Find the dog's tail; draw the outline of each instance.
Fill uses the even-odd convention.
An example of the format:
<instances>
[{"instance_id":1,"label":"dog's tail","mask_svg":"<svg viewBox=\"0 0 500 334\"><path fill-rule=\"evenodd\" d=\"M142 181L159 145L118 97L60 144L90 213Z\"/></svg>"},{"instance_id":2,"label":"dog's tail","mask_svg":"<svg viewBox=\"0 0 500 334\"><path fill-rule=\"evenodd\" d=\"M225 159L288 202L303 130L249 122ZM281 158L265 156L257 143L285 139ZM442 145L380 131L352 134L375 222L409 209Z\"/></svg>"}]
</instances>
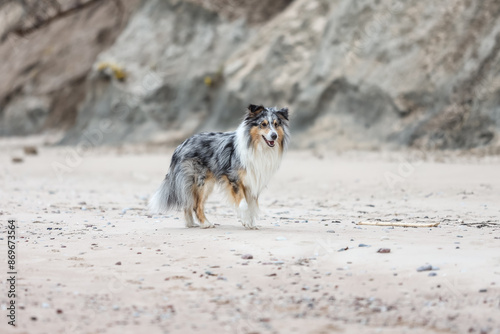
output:
<instances>
[{"instance_id":1,"label":"dog's tail","mask_svg":"<svg viewBox=\"0 0 500 334\"><path fill-rule=\"evenodd\" d=\"M188 163L172 165L170 171L166 176L159 188L149 201L149 211L152 213L165 213L171 210L174 210L186 208L192 208L194 205L193 193L194 177L194 172L192 164Z\"/></svg>"}]
</instances>

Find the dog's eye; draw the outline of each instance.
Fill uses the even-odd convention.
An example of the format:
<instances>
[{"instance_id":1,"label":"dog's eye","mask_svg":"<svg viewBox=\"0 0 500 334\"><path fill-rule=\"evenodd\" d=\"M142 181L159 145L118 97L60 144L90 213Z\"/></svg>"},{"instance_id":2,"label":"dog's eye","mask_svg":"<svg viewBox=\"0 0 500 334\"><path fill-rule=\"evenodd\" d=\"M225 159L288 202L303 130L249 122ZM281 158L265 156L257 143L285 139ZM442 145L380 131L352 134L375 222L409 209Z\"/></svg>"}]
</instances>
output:
<instances>
[{"instance_id":1,"label":"dog's eye","mask_svg":"<svg viewBox=\"0 0 500 334\"><path fill-rule=\"evenodd\" d=\"M261 122L261 126L264 128L268 127L267 126L267 123L263 122L262 124Z\"/></svg>"},{"instance_id":2,"label":"dog's eye","mask_svg":"<svg viewBox=\"0 0 500 334\"><path fill-rule=\"evenodd\" d=\"M278 122L276 121L274 121L274 127L278 127Z\"/></svg>"}]
</instances>

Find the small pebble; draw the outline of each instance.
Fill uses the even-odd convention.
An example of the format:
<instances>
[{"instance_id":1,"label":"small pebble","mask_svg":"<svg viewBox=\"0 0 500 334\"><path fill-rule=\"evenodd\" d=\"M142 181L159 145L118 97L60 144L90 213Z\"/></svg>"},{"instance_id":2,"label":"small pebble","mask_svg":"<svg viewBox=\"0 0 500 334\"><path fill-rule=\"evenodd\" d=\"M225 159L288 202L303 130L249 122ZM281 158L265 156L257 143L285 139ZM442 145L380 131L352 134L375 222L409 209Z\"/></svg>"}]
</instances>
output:
<instances>
[{"instance_id":1,"label":"small pebble","mask_svg":"<svg viewBox=\"0 0 500 334\"><path fill-rule=\"evenodd\" d=\"M425 266L421 266L417 268L417 270L418 272L435 270L439 270L439 267L431 266L433 265L423 265Z\"/></svg>"},{"instance_id":2,"label":"small pebble","mask_svg":"<svg viewBox=\"0 0 500 334\"><path fill-rule=\"evenodd\" d=\"M416 269L418 273L419 272L426 271L431 271L432 269L432 265L423 265L425 266L421 266Z\"/></svg>"},{"instance_id":3,"label":"small pebble","mask_svg":"<svg viewBox=\"0 0 500 334\"><path fill-rule=\"evenodd\" d=\"M23 147L23 150L26 155L37 155L38 153L37 148L33 146L27 146Z\"/></svg>"},{"instance_id":4,"label":"small pebble","mask_svg":"<svg viewBox=\"0 0 500 334\"><path fill-rule=\"evenodd\" d=\"M362 243L357 246L359 247L372 247L370 245L364 244Z\"/></svg>"},{"instance_id":5,"label":"small pebble","mask_svg":"<svg viewBox=\"0 0 500 334\"><path fill-rule=\"evenodd\" d=\"M432 277L434 276L437 276L437 273L433 272L431 272L427 275Z\"/></svg>"},{"instance_id":6,"label":"small pebble","mask_svg":"<svg viewBox=\"0 0 500 334\"><path fill-rule=\"evenodd\" d=\"M482 293L486 293L487 291L487 289L480 289L479 292Z\"/></svg>"},{"instance_id":7,"label":"small pebble","mask_svg":"<svg viewBox=\"0 0 500 334\"><path fill-rule=\"evenodd\" d=\"M253 255L249 254L245 254L240 257L243 259L253 259Z\"/></svg>"},{"instance_id":8,"label":"small pebble","mask_svg":"<svg viewBox=\"0 0 500 334\"><path fill-rule=\"evenodd\" d=\"M378 249L377 253L389 253L392 251L388 248L382 248Z\"/></svg>"},{"instance_id":9,"label":"small pebble","mask_svg":"<svg viewBox=\"0 0 500 334\"><path fill-rule=\"evenodd\" d=\"M117 262L116 261L115 265L122 265L121 261Z\"/></svg>"}]
</instances>

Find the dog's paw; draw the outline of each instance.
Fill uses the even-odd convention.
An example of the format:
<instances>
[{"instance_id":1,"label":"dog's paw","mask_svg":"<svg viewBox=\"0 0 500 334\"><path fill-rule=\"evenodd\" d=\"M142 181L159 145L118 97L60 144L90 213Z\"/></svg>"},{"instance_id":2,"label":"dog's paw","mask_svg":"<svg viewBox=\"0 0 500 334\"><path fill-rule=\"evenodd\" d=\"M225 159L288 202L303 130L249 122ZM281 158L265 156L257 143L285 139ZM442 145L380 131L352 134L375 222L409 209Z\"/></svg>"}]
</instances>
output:
<instances>
[{"instance_id":1,"label":"dog's paw","mask_svg":"<svg viewBox=\"0 0 500 334\"><path fill-rule=\"evenodd\" d=\"M215 227L213 223L212 223L207 220L208 221L204 221L206 222L200 224L200 228L204 229L209 228L213 228Z\"/></svg>"},{"instance_id":2,"label":"dog's paw","mask_svg":"<svg viewBox=\"0 0 500 334\"><path fill-rule=\"evenodd\" d=\"M259 228L252 222L248 222L242 221L242 225L247 229L256 230Z\"/></svg>"}]
</instances>

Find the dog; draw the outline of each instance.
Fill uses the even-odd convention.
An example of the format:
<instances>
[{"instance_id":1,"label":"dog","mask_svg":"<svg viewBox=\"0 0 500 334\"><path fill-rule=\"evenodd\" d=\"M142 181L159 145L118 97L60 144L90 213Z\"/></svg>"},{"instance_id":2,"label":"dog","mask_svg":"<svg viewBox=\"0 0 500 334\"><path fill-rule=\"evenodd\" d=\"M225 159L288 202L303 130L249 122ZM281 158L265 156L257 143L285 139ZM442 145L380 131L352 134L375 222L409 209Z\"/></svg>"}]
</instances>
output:
<instances>
[{"instance_id":1,"label":"dog","mask_svg":"<svg viewBox=\"0 0 500 334\"><path fill-rule=\"evenodd\" d=\"M235 132L215 132L195 134L176 148L172 157L168 173L157 191L150 200L149 208L152 213L165 213L173 209L184 210L186 227L211 228L215 226L206 218L204 210L205 201L212 191L215 185L219 185L229 200L235 207L238 217L246 229L257 229L256 222L259 209L258 204L259 196L279 167L283 156L287 149L290 141L288 108L267 108L261 105L250 104L247 109L243 120Z\"/></svg>"}]
</instances>

